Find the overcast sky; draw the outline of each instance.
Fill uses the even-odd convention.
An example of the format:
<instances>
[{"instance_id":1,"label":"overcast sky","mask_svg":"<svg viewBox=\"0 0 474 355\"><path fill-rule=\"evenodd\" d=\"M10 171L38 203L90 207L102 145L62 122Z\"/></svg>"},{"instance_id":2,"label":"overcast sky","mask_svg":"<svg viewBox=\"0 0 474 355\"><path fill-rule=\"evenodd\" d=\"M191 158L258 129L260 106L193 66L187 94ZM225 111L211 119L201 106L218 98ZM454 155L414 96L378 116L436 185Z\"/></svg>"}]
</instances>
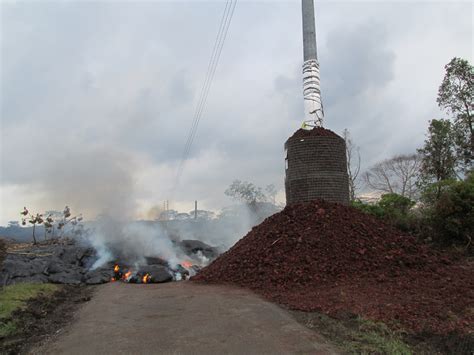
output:
<instances>
[{"instance_id":1,"label":"overcast sky","mask_svg":"<svg viewBox=\"0 0 474 355\"><path fill-rule=\"evenodd\" d=\"M51 2L3 1L1 5L1 197L0 224L19 219L19 212L25 205L36 211L62 209L68 203L75 212L84 212L89 218L104 210L146 218L147 210L169 198L202 85L224 7L224 1L203 2L199 1L166 2L70 1ZM444 66L455 56L473 60L473 6L471 2L325 2L316 2L316 26L326 127L340 134L347 127L360 150L363 168L393 155L414 152L423 142L428 120L443 117L436 104L437 89L444 75ZM283 201L284 165L283 144L304 120L301 82L302 44L300 1L239 1L195 140L176 194L169 206L184 211L192 210L196 198L200 207L215 210L232 203L223 193L234 179L248 180L260 186L273 183L280 190L279 199Z\"/></svg>"}]
</instances>

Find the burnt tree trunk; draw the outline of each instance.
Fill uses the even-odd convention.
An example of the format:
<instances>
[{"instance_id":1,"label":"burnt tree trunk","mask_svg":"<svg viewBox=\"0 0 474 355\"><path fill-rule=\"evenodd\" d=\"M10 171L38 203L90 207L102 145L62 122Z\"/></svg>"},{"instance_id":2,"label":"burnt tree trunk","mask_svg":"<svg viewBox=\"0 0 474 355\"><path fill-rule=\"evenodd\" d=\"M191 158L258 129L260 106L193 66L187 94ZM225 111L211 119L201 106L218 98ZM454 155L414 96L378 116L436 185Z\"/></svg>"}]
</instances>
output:
<instances>
[{"instance_id":1,"label":"burnt tree trunk","mask_svg":"<svg viewBox=\"0 0 474 355\"><path fill-rule=\"evenodd\" d=\"M33 239L33 244L37 244L36 238L35 235L35 228L36 224L34 222L33 227L33 231L32 235Z\"/></svg>"}]
</instances>

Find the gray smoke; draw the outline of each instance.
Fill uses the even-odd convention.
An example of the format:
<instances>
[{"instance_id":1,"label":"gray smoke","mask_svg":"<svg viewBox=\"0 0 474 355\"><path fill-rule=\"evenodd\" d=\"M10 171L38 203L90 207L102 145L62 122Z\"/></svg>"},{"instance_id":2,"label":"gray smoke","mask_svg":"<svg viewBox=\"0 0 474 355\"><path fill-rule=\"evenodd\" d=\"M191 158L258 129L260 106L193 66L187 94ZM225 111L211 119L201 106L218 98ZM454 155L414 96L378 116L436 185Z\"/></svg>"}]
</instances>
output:
<instances>
[{"instance_id":1,"label":"gray smoke","mask_svg":"<svg viewBox=\"0 0 474 355\"><path fill-rule=\"evenodd\" d=\"M221 211L217 218L177 221L168 221L164 223L157 221L133 221L137 211L136 201L141 189L136 184L134 176L140 165L138 159L111 146L95 144L91 144L79 150L64 148L53 153L39 166L35 166L35 175L39 177L35 187L43 193L45 204L51 206L70 206L74 216L80 213L94 222L88 226L85 238L97 251L98 258L92 267L99 267L111 261L120 259L139 264L144 263L146 257L158 257L168 262L172 267L185 260L193 258L197 262L203 264L209 261L202 255L186 255L179 246L179 240L199 240L209 245L217 247L221 252L225 251L270 213L264 210L259 214L244 205L232 206Z\"/></svg>"},{"instance_id":2,"label":"gray smoke","mask_svg":"<svg viewBox=\"0 0 474 355\"><path fill-rule=\"evenodd\" d=\"M80 148L69 149L65 147L49 155L38 164L33 165L35 179L34 183L36 191L41 191L43 204L52 207L62 208L66 204L71 207L73 214L81 213L90 219L102 214L112 216L119 220L132 218L135 210L135 188L133 172L138 168L134 157L111 146L104 146L91 144Z\"/></svg>"},{"instance_id":3,"label":"gray smoke","mask_svg":"<svg viewBox=\"0 0 474 355\"><path fill-rule=\"evenodd\" d=\"M173 244L166 231L161 228L159 224L146 224L142 222L125 222L115 220L109 217L104 216L99 218L93 231L89 234L87 238L97 251L98 257L92 268L99 267L111 261L118 260L128 262L138 265L142 265L146 263L146 257L157 257L167 261L169 265L173 268L178 264L189 257L184 254L181 249Z\"/></svg>"},{"instance_id":4,"label":"gray smoke","mask_svg":"<svg viewBox=\"0 0 474 355\"><path fill-rule=\"evenodd\" d=\"M167 223L167 229L170 235L182 240L189 239L195 239L216 247L222 252L226 251L249 232L254 226L259 224L267 217L279 211L282 207L267 203L260 203L256 209L244 204L229 206L221 211L216 218L208 220L204 219L177 221L172 221Z\"/></svg>"}]
</instances>

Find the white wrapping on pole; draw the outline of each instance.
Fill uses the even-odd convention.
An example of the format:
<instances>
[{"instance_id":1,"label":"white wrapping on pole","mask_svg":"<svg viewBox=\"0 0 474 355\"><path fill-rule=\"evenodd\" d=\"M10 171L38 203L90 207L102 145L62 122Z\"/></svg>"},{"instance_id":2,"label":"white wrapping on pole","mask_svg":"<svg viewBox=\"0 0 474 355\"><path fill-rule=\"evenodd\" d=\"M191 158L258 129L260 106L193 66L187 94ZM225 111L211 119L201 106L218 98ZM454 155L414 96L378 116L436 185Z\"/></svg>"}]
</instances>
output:
<instances>
[{"instance_id":1,"label":"white wrapping on pole","mask_svg":"<svg viewBox=\"0 0 474 355\"><path fill-rule=\"evenodd\" d=\"M323 126L324 112L321 98L320 81L319 65L318 60L312 59L304 62L303 65L303 90L305 113L305 120L314 122L316 126L321 127Z\"/></svg>"}]
</instances>

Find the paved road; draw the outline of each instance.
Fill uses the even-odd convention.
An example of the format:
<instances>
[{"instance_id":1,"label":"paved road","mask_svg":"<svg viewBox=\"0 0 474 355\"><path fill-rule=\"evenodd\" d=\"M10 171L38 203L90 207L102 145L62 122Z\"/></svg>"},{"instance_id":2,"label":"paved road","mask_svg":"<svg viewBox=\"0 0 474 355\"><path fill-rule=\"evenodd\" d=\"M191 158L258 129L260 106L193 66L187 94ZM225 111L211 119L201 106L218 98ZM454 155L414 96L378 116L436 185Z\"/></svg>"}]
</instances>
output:
<instances>
[{"instance_id":1,"label":"paved road","mask_svg":"<svg viewBox=\"0 0 474 355\"><path fill-rule=\"evenodd\" d=\"M100 286L92 299L79 310L76 321L50 343L37 350L36 353L60 354L253 354L334 354L330 347L318 335L299 324L286 311L271 303L267 302L244 290L220 286L197 285L190 282L142 285L125 284L116 282Z\"/></svg>"}]
</instances>

